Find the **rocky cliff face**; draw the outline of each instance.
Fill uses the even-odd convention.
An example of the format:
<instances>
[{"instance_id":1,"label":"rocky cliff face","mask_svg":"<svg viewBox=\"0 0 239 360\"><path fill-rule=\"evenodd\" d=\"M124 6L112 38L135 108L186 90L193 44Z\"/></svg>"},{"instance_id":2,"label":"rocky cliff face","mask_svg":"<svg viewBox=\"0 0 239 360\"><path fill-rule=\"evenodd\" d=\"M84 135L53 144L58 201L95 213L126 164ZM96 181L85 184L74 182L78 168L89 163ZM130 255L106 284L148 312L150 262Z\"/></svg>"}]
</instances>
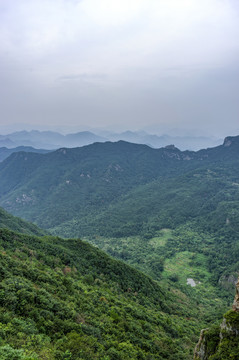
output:
<instances>
[{"instance_id":1,"label":"rocky cliff face","mask_svg":"<svg viewBox=\"0 0 239 360\"><path fill-rule=\"evenodd\" d=\"M232 308L235 312L239 312L239 278L236 284L236 293L232 307Z\"/></svg>"},{"instance_id":2,"label":"rocky cliff face","mask_svg":"<svg viewBox=\"0 0 239 360\"><path fill-rule=\"evenodd\" d=\"M201 359L203 360L208 358L207 355L206 338L206 336L205 335L208 330L209 329L203 329L202 331L201 329L200 337L195 349L194 354L194 359Z\"/></svg>"},{"instance_id":3,"label":"rocky cliff face","mask_svg":"<svg viewBox=\"0 0 239 360\"><path fill-rule=\"evenodd\" d=\"M232 310L228 311L224 316L224 318L220 326L213 326L212 328L203 330L201 332L199 341L195 348L194 355L194 360L228 360L226 359L239 360L239 278L236 287L236 293L232 307Z\"/></svg>"}]
</instances>

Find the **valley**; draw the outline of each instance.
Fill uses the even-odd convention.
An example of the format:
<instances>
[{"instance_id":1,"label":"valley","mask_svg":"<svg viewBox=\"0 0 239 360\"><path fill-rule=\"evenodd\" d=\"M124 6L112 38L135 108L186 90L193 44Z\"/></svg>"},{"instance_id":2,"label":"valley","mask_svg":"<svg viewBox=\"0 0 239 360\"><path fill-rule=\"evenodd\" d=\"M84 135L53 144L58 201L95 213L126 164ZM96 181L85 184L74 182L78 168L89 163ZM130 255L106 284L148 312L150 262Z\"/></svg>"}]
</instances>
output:
<instances>
[{"instance_id":1,"label":"valley","mask_svg":"<svg viewBox=\"0 0 239 360\"><path fill-rule=\"evenodd\" d=\"M4 332L2 347L11 346L5 351L14 352L15 346L19 359L86 359L191 359L201 330L220 323L224 313L229 310L233 299L239 264L238 202L239 188L239 137L227 137L221 146L196 152L181 151L174 147L157 149L125 142L95 144L80 148L72 149L63 148L46 154L15 152L0 163L0 205L10 213L26 220L12 216L4 210L0 211L1 242L4 263L1 307L10 315L0 321L4 329L14 323L15 317L26 326L30 321L34 329L29 334L25 328L18 328L24 335L24 347L17 332ZM55 304L48 307L44 300L38 304L38 291ZM64 319L57 312L57 307L69 309ZM21 309L15 304L22 291L24 301ZM8 284L19 282L23 285L14 286L8 296ZM29 274L38 273L32 277L23 271L26 266ZM30 343L32 336L39 345Z\"/></svg>"}]
</instances>

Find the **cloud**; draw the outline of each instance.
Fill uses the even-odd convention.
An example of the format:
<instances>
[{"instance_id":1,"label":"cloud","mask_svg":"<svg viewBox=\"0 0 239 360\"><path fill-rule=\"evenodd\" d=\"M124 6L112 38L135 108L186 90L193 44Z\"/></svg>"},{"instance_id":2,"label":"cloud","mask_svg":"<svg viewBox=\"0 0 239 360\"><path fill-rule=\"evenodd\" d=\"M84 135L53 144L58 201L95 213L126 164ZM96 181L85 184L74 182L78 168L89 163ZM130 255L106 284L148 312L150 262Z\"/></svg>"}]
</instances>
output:
<instances>
[{"instance_id":1,"label":"cloud","mask_svg":"<svg viewBox=\"0 0 239 360\"><path fill-rule=\"evenodd\" d=\"M85 73L81 74L72 74L61 76L57 79L59 80L62 81L75 80L92 81L99 80L103 80L107 78L107 75L105 74L96 74L92 73L90 74Z\"/></svg>"},{"instance_id":2,"label":"cloud","mask_svg":"<svg viewBox=\"0 0 239 360\"><path fill-rule=\"evenodd\" d=\"M233 120L238 113L238 67L239 39L238 2L231 0L98 0L33 0L12 1L0 0L0 45L1 65L0 100L2 121L24 121L34 122L36 118L46 123L57 123L66 121L70 124L86 124L108 126L113 123L120 123L126 127L139 127L151 122L168 122L168 124L194 126L200 121L204 126L208 126L209 120L213 125L229 116ZM236 121L231 120L232 128Z\"/></svg>"}]
</instances>

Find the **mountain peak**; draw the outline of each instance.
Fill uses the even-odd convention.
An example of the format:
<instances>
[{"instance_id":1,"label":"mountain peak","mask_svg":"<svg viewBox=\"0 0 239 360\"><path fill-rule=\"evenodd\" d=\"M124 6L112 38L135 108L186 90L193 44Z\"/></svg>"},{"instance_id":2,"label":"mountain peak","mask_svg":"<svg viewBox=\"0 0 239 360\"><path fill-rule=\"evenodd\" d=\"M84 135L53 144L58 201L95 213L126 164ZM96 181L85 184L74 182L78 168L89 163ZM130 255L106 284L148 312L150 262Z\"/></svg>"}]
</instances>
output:
<instances>
[{"instance_id":1,"label":"mountain peak","mask_svg":"<svg viewBox=\"0 0 239 360\"><path fill-rule=\"evenodd\" d=\"M224 147L228 147L232 145L234 143L239 143L239 136L229 136L225 138L223 144Z\"/></svg>"},{"instance_id":2,"label":"mountain peak","mask_svg":"<svg viewBox=\"0 0 239 360\"><path fill-rule=\"evenodd\" d=\"M176 148L174 144L171 144L164 147L166 149L175 150L179 150L177 147Z\"/></svg>"}]
</instances>

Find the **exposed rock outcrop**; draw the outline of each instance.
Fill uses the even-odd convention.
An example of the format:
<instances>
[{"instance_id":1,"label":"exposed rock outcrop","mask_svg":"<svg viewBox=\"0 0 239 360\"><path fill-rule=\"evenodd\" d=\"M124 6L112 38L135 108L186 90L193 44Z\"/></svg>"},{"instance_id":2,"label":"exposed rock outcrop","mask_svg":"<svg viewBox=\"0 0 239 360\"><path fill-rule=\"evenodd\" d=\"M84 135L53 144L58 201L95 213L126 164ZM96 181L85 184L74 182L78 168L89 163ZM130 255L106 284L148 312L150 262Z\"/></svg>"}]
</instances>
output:
<instances>
[{"instance_id":1,"label":"exposed rock outcrop","mask_svg":"<svg viewBox=\"0 0 239 360\"><path fill-rule=\"evenodd\" d=\"M236 285L238 280L238 272L234 272L226 275L222 275L219 280L218 282L219 284L223 289L230 290L230 291L235 288Z\"/></svg>"},{"instance_id":2,"label":"exposed rock outcrop","mask_svg":"<svg viewBox=\"0 0 239 360\"><path fill-rule=\"evenodd\" d=\"M239 278L236 284L236 293L232 307L233 310L237 312L239 312Z\"/></svg>"},{"instance_id":3,"label":"exposed rock outcrop","mask_svg":"<svg viewBox=\"0 0 239 360\"><path fill-rule=\"evenodd\" d=\"M231 359L238 360L239 358L239 278L236 284L236 293L232 307L232 310L228 311L224 316L224 318L220 326L215 326L209 329L205 329L201 331L200 338L198 343L195 348L193 360L227 359Z\"/></svg>"},{"instance_id":4,"label":"exposed rock outcrop","mask_svg":"<svg viewBox=\"0 0 239 360\"><path fill-rule=\"evenodd\" d=\"M205 331L209 330L207 329L202 329L200 333L200 337L198 342L195 348L194 353L194 359L203 359L201 360L207 359L206 350L205 335Z\"/></svg>"},{"instance_id":5,"label":"exposed rock outcrop","mask_svg":"<svg viewBox=\"0 0 239 360\"><path fill-rule=\"evenodd\" d=\"M224 140L223 146L226 147L227 147L231 146L232 142L231 137L226 137Z\"/></svg>"}]
</instances>

